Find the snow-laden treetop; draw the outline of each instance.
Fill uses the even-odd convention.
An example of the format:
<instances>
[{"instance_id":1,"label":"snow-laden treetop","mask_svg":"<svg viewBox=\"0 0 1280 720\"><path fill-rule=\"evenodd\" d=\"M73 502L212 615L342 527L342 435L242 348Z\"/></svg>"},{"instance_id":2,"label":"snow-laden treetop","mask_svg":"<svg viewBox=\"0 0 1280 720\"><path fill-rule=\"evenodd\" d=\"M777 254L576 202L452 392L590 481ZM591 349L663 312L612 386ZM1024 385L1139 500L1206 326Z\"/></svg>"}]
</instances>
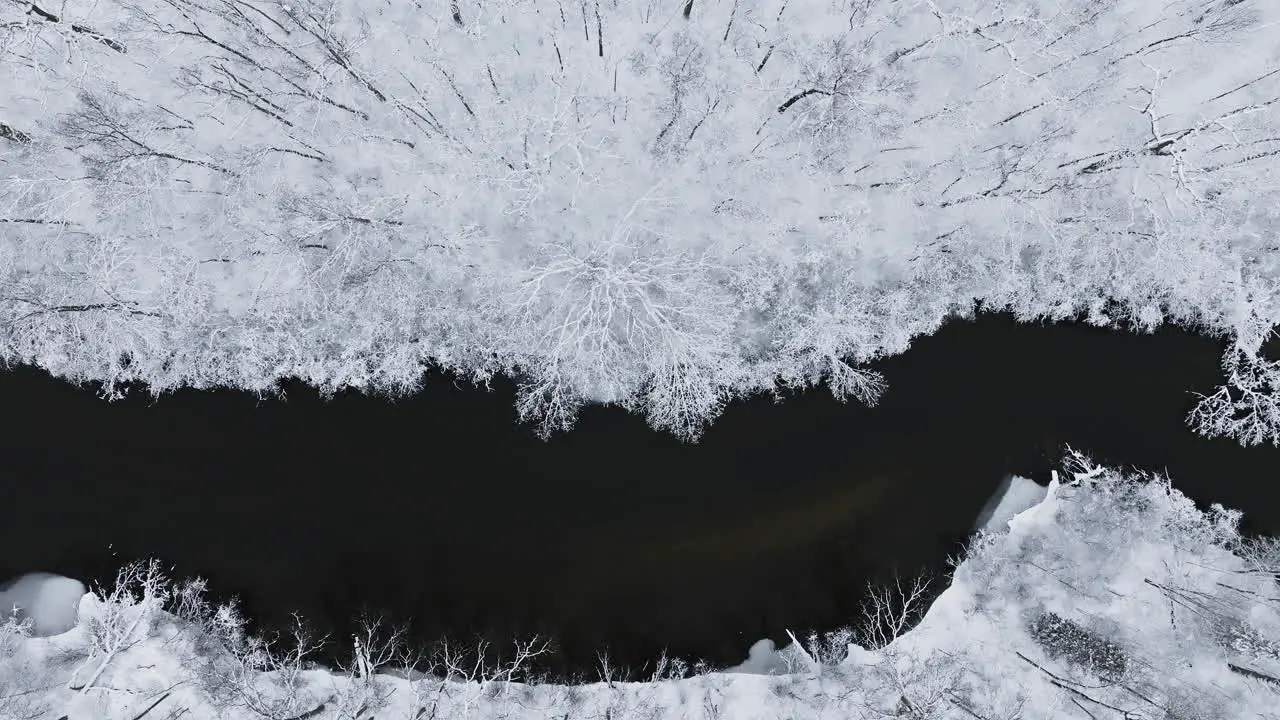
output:
<instances>
[{"instance_id":1,"label":"snow-laden treetop","mask_svg":"<svg viewBox=\"0 0 1280 720\"><path fill-rule=\"evenodd\" d=\"M570 427L584 402L613 402L646 414L652 425L693 439L733 396L827 381L835 394L874 403L883 379L861 366L974 307L1009 308L1024 320L1089 315L1093 322L1144 330L1172 321L1236 339L1223 361L1229 382L1192 413L1199 430L1251 442L1280 441L1280 366L1257 353L1280 317L1277 167L1280 163L1280 4L1250 0L1101 2L1026 0L373 0L72 0L49 3L0 2L0 356L76 380L147 383L153 391L224 385L265 392L290 375L322 387L412 392L430 364L484 381L501 372L522 378L519 412L548 432Z\"/></svg>"}]
</instances>

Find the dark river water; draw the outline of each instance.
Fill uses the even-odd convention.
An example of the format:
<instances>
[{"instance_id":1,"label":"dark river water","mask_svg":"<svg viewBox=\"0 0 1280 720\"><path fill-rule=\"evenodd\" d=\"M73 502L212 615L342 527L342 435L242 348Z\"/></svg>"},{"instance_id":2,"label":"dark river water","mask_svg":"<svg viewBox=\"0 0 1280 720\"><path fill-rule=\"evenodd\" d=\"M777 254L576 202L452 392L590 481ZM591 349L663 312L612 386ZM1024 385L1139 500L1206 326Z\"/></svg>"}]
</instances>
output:
<instances>
[{"instance_id":1,"label":"dark river water","mask_svg":"<svg viewBox=\"0 0 1280 720\"><path fill-rule=\"evenodd\" d=\"M662 650L722 666L740 662L755 639L838 627L853 621L867 580L946 568L988 497L1009 471L1046 481L1052 449L1065 442L1108 462L1166 471L1194 499L1243 509L1248 531L1280 533L1280 451L1197 437L1183 422L1195 396L1219 383L1220 342L1173 329L1142 337L1075 325L1021 326L1005 315L984 315L976 322L954 321L904 354L878 363L890 386L879 406L841 405L822 388L776 404L763 398L731 406L696 446L650 431L641 418L603 407L585 412L576 431L543 443L515 421L509 384L486 393L434 375L420 395L394 403L347 393L326 404L300 384L287 386L287 402L228 392L183 392L153 401L143 393L114 404L27 367L0 374L1 450L5 458L0 533L0 579L33 569L104 581L124 562L155 555L181 576L203 575L218 594L237 594L259 627L271 627L295 611L340 639L362 608L408 622L420 640L483 634L500 641L535 632L553 636L559 648L543 667L558 675L594 672L596 650L606 647L618 665L640 668Z\"/></svg>"}]
</instances>

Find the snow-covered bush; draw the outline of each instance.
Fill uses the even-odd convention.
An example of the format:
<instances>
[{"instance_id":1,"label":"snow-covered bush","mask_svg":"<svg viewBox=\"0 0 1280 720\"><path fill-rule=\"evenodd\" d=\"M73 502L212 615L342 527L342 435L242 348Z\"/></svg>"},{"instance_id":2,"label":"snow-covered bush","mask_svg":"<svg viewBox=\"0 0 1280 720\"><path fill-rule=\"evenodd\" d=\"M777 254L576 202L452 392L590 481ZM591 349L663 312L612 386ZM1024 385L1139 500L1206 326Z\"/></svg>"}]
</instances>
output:
<instances>
[{"instance_id":1,"label":"snow-covered bush","mask_svg":"<svg viewBox=\"0 0 1280 720\"><path fill-rule=\"evenodd\" d=\"M1051 658L1063 660L1080 666L1104 679L1113 680L1121 678L1127 669L1127 663L1123 652L1119 647L1076 623L1051 612L1046 612L1036 616L1028 628L1032 638Z\"/></svg>"},{"instance_id":2,"label":"snow-covered bush","mask_svg":"<svg viewBox=\"0 0 1280 720\"><path fill-rule=\"evenodd\" d=\"M19 619L17 612L3 614L0 624L0 717L22 720L34 720L45 715L49 707L45 694L48 689L48 683L42 679L38 665L29 656L26 640L31 636L32 622L28 619Z\"/></svg>"},{"instance_id":3,"label":"snow-covered bush","mask_svg":"<svg viewBox=\"0 0 1280 720\"><path fill-rule=\"evenodd\" d=\"M406 628L385 628L380 619L367 617L362 619L359 629L352 637L351 657L344 671L343 683L334 682L334 713L343 720L358 720L381 713L389 704L395 691L393 679L383 673L394 667L408 673L417 669L417 662L404 643Z\"/></svg>"},{"instance_id":4,"label":"snow-covered bush","mask_svg":"<svg viewBox=\"0 0 1280 720\"><path fill-rule=\"evenodd\" d=\"M193 667L196 683L211 705L223 711L241 710L263 720L289 720L321 710L335 697L331 690L323 686L315 673L309 673L311 656L321 648L326 639L311 632L300 617L296 616L290 633L275 632L265 637L250 636L237 646L218 648ZM223 606L218 611L226 615L228 606Z\"/></svg>"},{"instance_id":5,"label":"snow-covered bush","mask_svg":"<svg viewBox=\"0 0 1280 720\"><path fill-rule=\"evenodd\" d=\"M1248 564L1250 572L1272 577L1280 583L1280 538L1261 536L1262 537L1244 538L1232 549Z\"/></svg>"},{"instance_id":6,"label":"snow-covered bush","mask_svg":"<svg viewBox=\"0 0 1280 720\"><path fill-rule=\"evenodd\" d=\"M86 638L85 661L72 674L68 687L83 695L100 688L99 682L107 682L109 673L121 671L117 666L120 657L151 638L156 630L155 625L169 597L169 581L162 571L159 562L155 559L145 562L139 561L128 564L119 571L112 587L94 589L88 617L82 620Z\"/></svg>"}]
</instances>

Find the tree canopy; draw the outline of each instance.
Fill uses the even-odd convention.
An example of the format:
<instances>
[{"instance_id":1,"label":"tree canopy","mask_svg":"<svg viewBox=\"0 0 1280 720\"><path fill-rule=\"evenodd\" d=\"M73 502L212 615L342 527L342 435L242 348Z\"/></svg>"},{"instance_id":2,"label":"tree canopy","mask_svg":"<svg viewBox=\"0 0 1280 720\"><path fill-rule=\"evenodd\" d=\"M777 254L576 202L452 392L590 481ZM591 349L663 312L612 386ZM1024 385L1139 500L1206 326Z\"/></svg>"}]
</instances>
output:
<instances>
[{"instance_id":1,"label":"tree canopy","mask_svg":"<svg viewBox=\"0 0 1280 720\"><path fill-rule=\"evenodd\" d=\"M1142 331L1171 321L1235 339L1223 362L1228 382L1192 413L1197 429L1250 442L1280 442L1280 366L1259 353L1280 316L1277 288L1280 57L1272 40L1280 9L1255 2L1042 2L1038 0L457 0L448 4L410 0L69 0L56 6L4 0L0 19L0 358L38 365L75 381L98 380L112 396L127 382L144 382L157 394L185 385L271 392L282 378L389 393L413 392L432 365L484 382L500 372L521 378L520 415L548 433L571 427L583 403L616 403L646 415L651 425L694 439L733 396L827 383L836 395L874 403L885 380L864 365L982 303L1029 320L1075 318Z\"/></svg>"}]
</instances>

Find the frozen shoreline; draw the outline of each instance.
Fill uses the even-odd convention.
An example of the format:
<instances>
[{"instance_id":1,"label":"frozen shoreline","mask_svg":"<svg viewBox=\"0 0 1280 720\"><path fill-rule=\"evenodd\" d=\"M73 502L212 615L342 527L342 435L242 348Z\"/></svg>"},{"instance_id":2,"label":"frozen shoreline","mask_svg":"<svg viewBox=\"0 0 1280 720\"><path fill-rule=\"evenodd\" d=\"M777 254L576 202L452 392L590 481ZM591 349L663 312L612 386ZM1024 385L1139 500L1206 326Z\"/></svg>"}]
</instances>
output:
<instances>
[{"instance_id":1,"label":"frozen shoreline","mask_svg":"<svg viewBox=\"0 0 1280 720\"><path fill-rule=\"evenodd\" d=\"M206 640L235 623L211 609L196 613L203 631L161 609L157 592L169 586L134 582L132 595L84 596L76 629L53 637L24 639L8 628L0 645L5 660L0 678L0 709L13 718L37 708L77 718L130 718L155 701L157 713L200 718L363 717L376 705L379 718L598 717L688 718L849 717L851 713L916 711L915 717L1089 718L1093 709L1110 706L1128 709L1138 717L1273 718L1280 694L1280 594L1272 574L1280 567L1280 544L1242 540L1235 531L1238 514L1216 508L1205 514L1163 480L1126 478L1076 457L1072 483L1051 483L1043 501L1013 517L1005 533L983 535L957 567L951 585L936 598L918 625L893 639L892 627L854 618L854 635L836 635L781 652L788 673L770 675L721 672L643 682L620 682L602 665L602 681L578 686L530 684L496 666L468 679L459 664L452 679L420 674L414 682L373 671L380 665L377 646L355 647L351 667L339 673L310 668L278 647L266 655L229 655ZM877 637L892 640L875 650L846 642ZM912 589L904 584L905 595L885 594L887 612Z\"/></svg>"}]
</instances>

